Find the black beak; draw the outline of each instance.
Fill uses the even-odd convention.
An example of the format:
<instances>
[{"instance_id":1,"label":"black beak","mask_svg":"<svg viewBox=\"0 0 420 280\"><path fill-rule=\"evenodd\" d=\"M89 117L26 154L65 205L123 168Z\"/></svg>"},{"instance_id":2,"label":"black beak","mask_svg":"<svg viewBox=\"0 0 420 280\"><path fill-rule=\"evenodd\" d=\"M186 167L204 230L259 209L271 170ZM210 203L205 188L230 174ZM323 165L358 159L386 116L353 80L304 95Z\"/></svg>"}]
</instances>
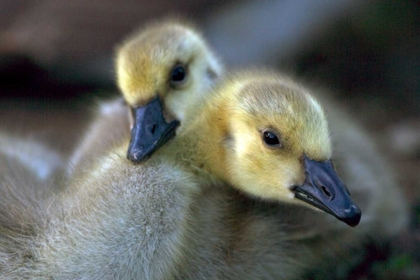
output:
<instances>
[{"instance_id":1,"label":"black beak","mask_svg":"<svg viewBox=\"0 0 420 280\"><path fill-rule=\"evenodd\" d=\"M331 160L324 162L320 162L309 159L305 156L306 179L303 185L294 188L295 197L308 203L332 215L352 227L357 226L361 218L361 211L351 198L348 190L346 186L339 177L335 171L333 166Z\"/></svg>"},{"instance_id":2,"label":"black beak","mask_svg":"<svg viewBox=\"0 0 420 280\"><path fill-rule=\"evenodd\" d=\"M151 155L168 141L175 136L175 128L179 125L179 121L175 120L169 123L166 122L164 118L162 105L158 97L155 98L145 106L139 107L134 109L134 121L131 133L131 140L128 149L127 158L133 162L139 163L148 159Z\"/></svg>"}]
</instances>

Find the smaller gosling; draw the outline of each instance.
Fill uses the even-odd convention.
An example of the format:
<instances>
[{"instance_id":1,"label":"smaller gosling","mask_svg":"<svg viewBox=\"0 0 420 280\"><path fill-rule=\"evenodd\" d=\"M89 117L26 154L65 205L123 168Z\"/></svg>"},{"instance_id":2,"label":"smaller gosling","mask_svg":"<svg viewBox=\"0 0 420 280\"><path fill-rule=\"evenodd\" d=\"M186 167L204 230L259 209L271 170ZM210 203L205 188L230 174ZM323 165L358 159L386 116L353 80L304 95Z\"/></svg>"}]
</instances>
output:
<instances>
[{"instance_id":1,"label":"smaller gosling","mask_svg":"<svg viewBox=\"0 0 420 280\"><path fill-rule=\"evenodd\" d=\"M216 82L223 72L223 67L218 59L210 49L198 30L188 23L177 20L167 20L162 22L148 25L139 32L128 38L117 50L116 63L117 83L125 99L132 109L133 124L131 130L131 140L127 154L128 159L137 163L145 160L175 135L175 131L180 122L184 119L187 109L199 106L203 99Z\"/></svg>"},{"instance_id":2,"label":"smaller gosling","mask_svg":"<svg viewBox=\"0 0 420 280\"><path fill-rule=\"evenodd\" d=\"M70 158L67 173L68 178L74 174L74 169L82 172L102 155L106 154L113 147L118 145L126 138L131 126L131 144L126 156L134 162L144 161L169 140L174 134L179 122L183 120L188 108L193 108L200 105L204 98L223 73L223 66L207 45L204 39L196 29L189 24L180 20L169 19L149 25L130 37L118 47L116 58L116 73L118 85L126 102L130 108L129 112L121 99L111 100L100 104L89 128ZM170 123L166 122L165 118L172 119Z\"/></svg>"}]
</instances>

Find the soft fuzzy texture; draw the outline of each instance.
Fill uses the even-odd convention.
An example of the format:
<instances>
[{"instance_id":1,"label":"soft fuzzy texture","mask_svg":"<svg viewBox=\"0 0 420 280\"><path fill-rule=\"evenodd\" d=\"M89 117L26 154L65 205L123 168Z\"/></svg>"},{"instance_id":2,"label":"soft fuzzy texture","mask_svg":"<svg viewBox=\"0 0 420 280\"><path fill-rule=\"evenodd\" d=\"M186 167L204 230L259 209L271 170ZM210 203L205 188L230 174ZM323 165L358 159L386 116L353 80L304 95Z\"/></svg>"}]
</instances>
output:
<instances>
[{"instance_id":1,"label":"soft fuzzy texture","mask_svg":"<svg viewBox=\"0 0 420 280\"><path fill-rule=\"evenodd\" d=\"M334 105L326 109L331 118L333 157L339 173L364 213L359 226L353 229L324 213L313 210L301 203L291 204L295 200L288 189L290 181L302 181L302 167L295 163L302 153L312 153L327 160L331 154L329 135L325 115L307 91L275 73L261 72L235 75L215 90L204 106L197 109L178 131L178 135L144 164L134 165L125 159L125 149L129 139L122 139L123 144L112 149L107 157L101 157L90 169L73 179L65 193L55 198L36 224L24 225L28 228L22 232L10 226L0 230L1 255L0 268L3 278L114 279L297 279L313 268L328 269L331 264L348 260L350 255L359 249L367 237L374 236L378 240L391 236L403 227L406 219L404 201L383 159L377 155L371 142L355 124ZM256 136L261 119L274 129L278 130L287 148L278 153L264 152L261 139ZM281 191L282 197L272 198L270 190L261 190L255 178ZM266 96L270 98L269 102L278 105L264 108L259 101ZM240 152L239 145L250 147L249 154ZM292 130L286 124L302 124ZM284 176L276 181L266 176ZM313 135L317 140L300 139ZM283 107L293 109L291 114L284 111ZM287 171L272 175L279 168ZM6 207L8 198L2 195ZM290 106L279 106L288 101ZM241 175L251 179L241 180ZM294 131L288 138L287 131ZM16 207L26 204L17 202ZM247 102L254 97L257 101Z\"/></svg>"}]
</instances>

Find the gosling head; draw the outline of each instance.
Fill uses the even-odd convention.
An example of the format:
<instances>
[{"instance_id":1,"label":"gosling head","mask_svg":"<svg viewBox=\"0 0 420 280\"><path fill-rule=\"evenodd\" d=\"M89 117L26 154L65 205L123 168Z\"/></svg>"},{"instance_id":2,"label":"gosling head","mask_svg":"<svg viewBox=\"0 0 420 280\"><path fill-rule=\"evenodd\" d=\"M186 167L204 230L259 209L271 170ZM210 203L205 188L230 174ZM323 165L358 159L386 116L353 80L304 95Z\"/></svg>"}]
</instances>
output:
<instances>
[{"instance_id":1,"label":"gosling head","mask_svg":"<svg viewBox=\"0 0 420 280\"><path fill-rule=\"evenodd\" d=\"M227 148L226 159L232 184L245 192L257 197L273 200L309 204L330 214L351 226L355 226L359 223L361 216L361 211L352 200L347 188L335 171L331 160L332 150L326 117L319 103L304 89L298 86L290 80L267 76L260 78L251 78L248 82L235 84L229 89L232 94L228 94L231 98L228 108L228 125L226 129L225 144Z\"/></svg>"},{"instance_id":2,"label":"gosling head","mask_svg":"<svg viewBox=\"0 0 420 280\"><path fill-rule=\"evenodd\" d=\"M131 140L127 154L128 158L134 162L140 162L145 160L175 135L176 128L183 119L186 110L194 104L198 105L210 88L221 74L223 70L221 65L206 43L202 36L193 28L189 25L178 21L171 20L149 26L128 39L118 48L116 60L117 83L125 99L132 109L133 123L131 134Z\"/></svg>"}]
</instances>

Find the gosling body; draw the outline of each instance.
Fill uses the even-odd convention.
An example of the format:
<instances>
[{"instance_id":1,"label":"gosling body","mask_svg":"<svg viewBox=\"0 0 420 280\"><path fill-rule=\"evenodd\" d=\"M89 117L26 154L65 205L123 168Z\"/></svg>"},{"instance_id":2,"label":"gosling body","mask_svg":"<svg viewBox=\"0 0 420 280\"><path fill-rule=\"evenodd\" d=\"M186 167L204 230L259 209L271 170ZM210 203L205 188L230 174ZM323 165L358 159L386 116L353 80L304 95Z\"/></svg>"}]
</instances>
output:
<instances>
[{"instance_id":1,"label":"gosling body","mask_svg":"<svg viewBox=\"0 0 420 280\"><path fill-rule=\"evenodd\" d=\"M22 263L3 262L1 270L9 277L21 277L97 279L121 278L162 279L297 279L314 266L321 266L323 261L344 258L349 250L356 250L369 235L390 236L403 225L391 226L382 216L383 207L396 218L404 220L404 211L400 194L390 178L379 185L377 178L385 175L374 167L364 181L369 182L368 190L357 182L360 169L348 167L354 161L346 158L351 151L353 157L371 147L369 143L363 146L349 145L345 137L335 145L343 145L340 163L340 171L350 190L368 218L362 217L358 228L352 229L323 212L316 211L295 200L288 187L290 180L303 180L300 166L294 166L292 157L285 161L296 174L283 173L278 192L262 191L259 185L247 186L231 174L241 171L227 167L236 163L244 165L245 175L250 172L247 168L267 166L263 159L271 154L260 152L264 157L242 154L248 148L256 139L244 138L247 122L255 121L242 107L228 106L230 98L234 99L234 92L249 88L255 95L276 89L306 92L292 82L269 73L262 75L245 75L229 80L204 107L199 109L200 115L185 122L177 136L144 164L134 165L125 159L125 143L114 149L107 158L97 162L90 171L73 181L67 192L51 205L48 222L35 228L36 234L25 236L31 246L24 246L24 252L30 256L25 263L25 269L21 269ZM311 157L330 157L332 152L328 147L314 148L329 136L325 134L303 142L289 143L292 151L308 145L312 147ZM262 173L255 172L246 179L266 181L267 177ZM303 107L291 106L306 112L313 100L309 98ZM394 198L394 203L388 204L381 193L386 193ZM271 116L276 111L275 106L261 109ZM337 126L344 120L337 111ZM389 230L378 233L378 225ZM382 161L377 159L363 159L374 163ZM243 107L252 106L253 102L244 102ZM235 124L236 117L246 121ZM1 239L5 240L9 233L2 233ZM358 137L369 142L361 132ZM320 113L313 102L315 115ZM303 100L290 100L299 104ZM227 116L233 116L232 122Z\"/></svg>"}]
</instances>

